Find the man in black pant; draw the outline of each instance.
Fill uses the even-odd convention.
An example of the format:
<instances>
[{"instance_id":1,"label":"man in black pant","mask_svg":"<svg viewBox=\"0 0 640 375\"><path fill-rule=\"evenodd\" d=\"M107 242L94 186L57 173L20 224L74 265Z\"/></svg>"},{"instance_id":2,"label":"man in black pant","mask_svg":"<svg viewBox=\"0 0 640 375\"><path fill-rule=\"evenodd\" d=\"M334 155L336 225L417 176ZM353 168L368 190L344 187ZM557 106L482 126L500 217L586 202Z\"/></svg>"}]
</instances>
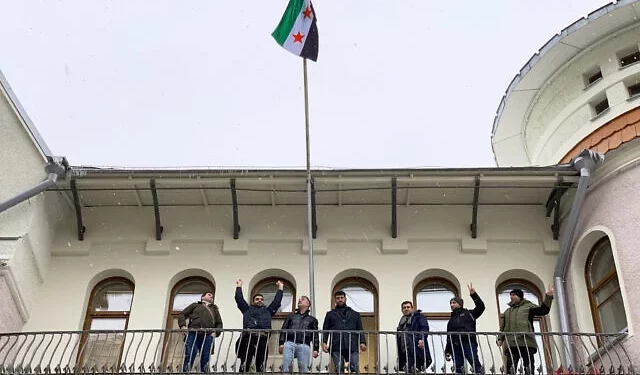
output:
<instances>
[{"instance_id":1,"label":"man in black pant","mask_svg":"<svg viewBox=\"0 0 640 375\"><path fill-rule=\"evenodd\" d=\"M533 333L534 329L533 323L536 316L543 316L549 314L554 295L553 285L549 285L548 289L543 302L540 306L533 303L524 298L524 291L518 288L514 289L510 292L510 297L509 308L505 310L501 318L500 325L500 330L503 334L500 335L497 340L497 345L503 349L506 357L506 373L512 375L517 373L518 360L522 359L524 369L524 373L528 375L535 374L535 365L534 361L538 348L536 341L536 337Z\"/></svg>"},{"instance_id":2,"label":"man in black pant","mask_svg":"<svg viewBox=\"0 0 640 375\"><path fill-rule=\"evenodd\" d=\"M338 374L344 373L345 362L349 362L350 373L359 373L359 350L364 352L367 348L360 314L346 305L346 295L344 291L337 291L334 295L335 303L335 307L326 313L323 326L323 343L322 348L325 353L331 353L332 361ZM343 332L325 332L327 331L347 331ZM329 337L331 340L330 346L328 343Z\"/></svg>"},{"instance_id":3,"label":"man in black pant","mask_svg":"<svg viewBox=\"0 0 640 375\"><path fill-rule=\"evenodd\" d=\"M235 299L238 309L243 313L243 330L257 330L252 332L244 331L236 345L236 353L241 363L239 372L247 372L255 355L257 372L264 372L266 360L268 356L268 350L269 332L265 330L271 330L271 318L277 312L281 305L284 285L279 279L276 283L278 289L274 299L268 307L265 307L263 295L257 294L253 296L251 306L246 302L243 296L242 289L243 282L239 279L236 283Z\"/></svg>"}]
</instances>

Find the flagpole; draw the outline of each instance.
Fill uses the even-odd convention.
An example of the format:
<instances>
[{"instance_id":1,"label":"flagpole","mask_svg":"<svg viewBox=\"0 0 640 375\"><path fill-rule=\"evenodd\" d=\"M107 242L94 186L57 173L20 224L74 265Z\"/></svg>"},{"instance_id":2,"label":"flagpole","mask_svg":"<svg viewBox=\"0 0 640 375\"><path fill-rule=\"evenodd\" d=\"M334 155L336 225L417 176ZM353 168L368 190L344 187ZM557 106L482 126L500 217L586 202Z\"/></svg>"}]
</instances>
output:
<instances>
[{"instance_id":1,"label":"flagpole","mask_svg":"<svg viewBox=\"0 0 640 375\"><path fill-rule=\"evenodd\" d=\"M311 170L310 167L310 140L309 117L308 87L307 66L307 59L303 58L304 95L305 113L306 148L306 161L307 183L307 211L308 233L308 243L309 253L308 257L309 265L309 289L311 306L315 306L314 262L313 241L312 202Z\"/></svg>"}]
</instances>

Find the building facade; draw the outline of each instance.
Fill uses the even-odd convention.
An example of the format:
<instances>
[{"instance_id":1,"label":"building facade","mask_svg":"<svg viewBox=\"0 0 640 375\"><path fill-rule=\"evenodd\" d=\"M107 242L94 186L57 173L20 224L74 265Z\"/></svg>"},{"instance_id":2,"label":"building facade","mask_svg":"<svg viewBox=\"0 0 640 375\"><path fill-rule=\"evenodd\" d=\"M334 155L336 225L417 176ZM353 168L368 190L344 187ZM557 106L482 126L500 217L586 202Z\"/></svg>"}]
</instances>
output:
<instances>
[{"instance_id":1,"label":"building facade","mask_svg":"<svg viewBox=\"0 0 640 375\"><path fill-rule=\"evenodd\" d=\"M639 105L640 61L640 1L618 1L592 13L556 35L527 64L508 88L495 119L492 140L498 168L460 169L316 170L314 175L313 312L321 322L336 290L347 290L348 304L362 313L364 328L372 333L361 367L366 372L392 371L395 343L385 332L396 331L403 300L411 301L428 316L432 331L446 331L450 297L462 296L469 305L467 285L472 283L486 304L486 312L477 322L478 331L498 332L500 314L506 307L509 289L523 288L528 298L539 302L554 279L569 229L574 239L565 247L570 254L566 272L561 278L566 294L566 306L553 305L549 316L535 320L536 332L562 332L561 311L568 313L569 333L623 333L615 344L625 349L630 359L621 361L626 372L630 363L640 363L640 344L633 328L639 325L635 248L638 204L640 112ZM2 76L2 90L0 97L0 202L5 202L50 178L56 179L39 192L0 213L0 332L29 332L105 330L160 330L176 328L177 313L204 291L213 290L226 329L242 329L242 317L233 299L236 280L243 279L245 298L259 291L272 299L276 279L285 281L285 300L274 320L274 329L294 309L297 297L311 294L307 232L306 172L301 170L123 169L71 167L51 153ZM571 161L585 148L604 153L606 160L591 173L575 229L569 224L582 172ZM123 362L130 357L125 336L113 337L113 348L91 360ZM547 341L539 359L554 369L563 361L563 354ZM500 372L501 352L488 337L481 344L483 358L494 357L492 372ZM443 349L436 334L430 348L440 364L427 371L439 373ZM152 338L164 347L181 345L175 335ZM4 349L19 353L21 346L0 340L0 360ZM281 358L273 341L269 361L276 369ZM156 348L163 361L181 357ZM235 336L222 337L218 347L230 346ZM588 354L598 353L598 343Z\"/></svg>"}]
</instances>

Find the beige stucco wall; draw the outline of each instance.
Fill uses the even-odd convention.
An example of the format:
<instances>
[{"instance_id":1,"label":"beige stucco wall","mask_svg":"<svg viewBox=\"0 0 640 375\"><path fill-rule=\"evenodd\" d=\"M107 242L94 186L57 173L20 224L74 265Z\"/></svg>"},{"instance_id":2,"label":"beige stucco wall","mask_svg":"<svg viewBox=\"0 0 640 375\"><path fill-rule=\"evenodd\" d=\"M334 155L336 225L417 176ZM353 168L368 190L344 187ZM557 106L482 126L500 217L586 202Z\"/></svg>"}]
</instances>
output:
<instances>
[{"instance_id":1,"label":"beige stucco wall","mask_svg":"<svg viewBox=\"0 0 640 375\"><path fill-rule=\"evenodd\" d=\"M186 270L200 269L213 276L217 289L216 299L227 327L241 327L241 318L233 300L235 280L240 277L246 281L245 293L258 281L255 275L266 270L282 270L293 276L299 295L309 293L305 233L305 207L240 207L239 215L241 228L240 240L231 239L231 207L187 208L161 208L161 217L166 232L162 241L154 240L153 209L133 207L84 209L84 222L87 227L86 240L82 242L76 240L74 218L70 217L58 228L49 275L36 297L47 309L34 309L25 330L73 330L81 328L88 294L101 277L121 270L131 275L136 287L129 328L163 328L170 290L176 275ZM487 304L487 311L477 326L479 330L493 331L497 329L498 315L494 290L500 276L514 269L525 270L538 277L532 281L542 289L542 282L550 283L558 249L551 237L549 222L542 207L479 207L479 240L470 240L471 207L398 207L399 239L390 239L390 212L388 207L318 207L318 238L315 249L316 310L323 313L329 309L331 289L340 274L359 276L369 272L373 277L372 282L379 287L380 330L394 330L400 314L399 306L404 299L412 299L412 290L422 272L434 269L446 270L454 275L466 296L466 284L472 282ZM556 328L554 312L551 320ZM51 321L51 313L59 317Z\"/></svg>"},{"instance_id":2,"label":"beige stucco wall","mask_svg":"<svg viewBox=\"0 0 640 375\"><path fill-rule=\"evenodd\" d=\"M28 319L36 290L46 274L50 257L50 244L53 240L55 222L62 218L62 208L58 196L53 193L44 193L36 196L11 208L0 214L0 257L6 265L0 267L0 298L3 302L0 306L0 332L18 329ZM36 185L46 177L44 169L45 159L16 114L15 110L1 89L0 92L0 181L0 202L16 195Z\"/></svg>"},{"instance_id":3,"label":"beige stucco wall","mask_svg":"<svg viewBox=\"0 0 640 375\"><path fill-rule=\"evenodd\" d=\"M607 155L608 159L594 175L592 185L584 202L582 213L575 235L574 249L567 282L568 294L572 307L570 313L574 317L572 330L583 332L594 332L594 325L590 310L588 295L585 284L585 269L587 257L595 242L608 235L612 244L614 258L619 280L631 338L624 343L637 364L640 360L640 342L636 335L640 325L640 318L637 313L640 308L640 276L637 271L639 263L637 255L640 203L640 167L636 164L640 159L640 148L635 143Z\"/></svg>"},{"instance_id":4,"label":"beige stucco wall","mask_svg":"<svg viewBox=\"0 0 640 375\"><path fill-rule=\"evenodd\" d=\"M593 131L620 114L638 106L637 100L626 100L630 97L624 83L631 78L637 78L640 74L640 64L635 64L620 69L617 53L632 46L637 47L640 40L638 32L640 24L614 36L608 36L606 40L589 49L558 73L538 95L526 119L526 145L534 165L547 165L556 163L576 144ZM586 88L583 76L597 66L600 67L603 76L601 80ZM605 92L609 103L609 110L596 117L590 104L600 98L604 98Z\"/></svg>"}]
</instances>

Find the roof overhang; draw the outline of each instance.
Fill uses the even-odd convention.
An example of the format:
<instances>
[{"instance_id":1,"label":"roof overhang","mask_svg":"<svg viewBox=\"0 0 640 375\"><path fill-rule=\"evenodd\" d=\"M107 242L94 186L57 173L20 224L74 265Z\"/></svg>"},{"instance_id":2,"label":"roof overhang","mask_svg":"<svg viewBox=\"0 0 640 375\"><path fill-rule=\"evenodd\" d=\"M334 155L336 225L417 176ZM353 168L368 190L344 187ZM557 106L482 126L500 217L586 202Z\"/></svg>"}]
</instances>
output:
<instances>
[{"instance_id":1,"label":"roof overhang","mask_svg":"<svg viewBox=\"0 0 640 375\"><path fill-rule=\"evenodd\" d=\"M315 204L339 206L346 205L390 205L392 201L392 183L395 178L397 188L396 195L398 205L474 205L474 192L477 177L481 183L478 205L545 205L551 191L561 183L576 183L579 174L568 165L547 167L419 169L373 169L313 170L312 174L315 185ZM70 180L73 180L81 207L103 207L154 206L151 180L157 195L158 206L203 206L232 205L231 182L234 181L238 205L307 205L306 171L293 169L151 169L72 167L67 179L58 181L58 187L52 190L58 191L73 205L73 197Z\"/></svg>"}]
</instances>

